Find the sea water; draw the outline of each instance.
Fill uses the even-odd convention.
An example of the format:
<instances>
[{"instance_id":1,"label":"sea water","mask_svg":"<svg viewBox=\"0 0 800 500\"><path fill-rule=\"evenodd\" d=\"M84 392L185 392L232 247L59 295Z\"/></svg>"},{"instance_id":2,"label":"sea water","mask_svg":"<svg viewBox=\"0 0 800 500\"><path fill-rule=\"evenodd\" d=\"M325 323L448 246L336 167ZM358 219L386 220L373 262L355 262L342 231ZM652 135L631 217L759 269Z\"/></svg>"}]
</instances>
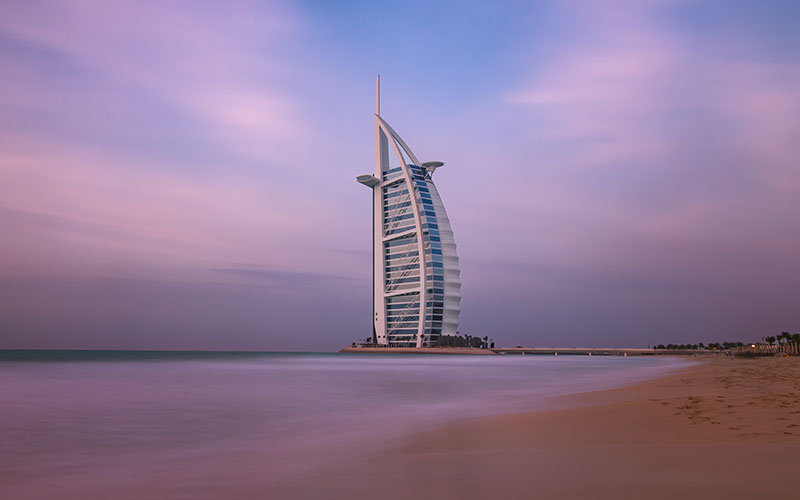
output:
<instances>
[{"instance_id":1,"label":"sea water","mask_svg":"<svg viewBox=\"0 0 800 500\"><path fill-rule=\"evenodd\" d=\"M678 359L653 357L397 355L383 354L81 352L32 353L0 352L0 498L64 498L111 495L120 498L168 481L176 497L194 498L224 494L226 482L254 484L301 479L322 467L375 451L386 444L433 429L453 419L548 408L558 396L613 388L659 376L686 364Z\"/></svg>"}]
</instances>

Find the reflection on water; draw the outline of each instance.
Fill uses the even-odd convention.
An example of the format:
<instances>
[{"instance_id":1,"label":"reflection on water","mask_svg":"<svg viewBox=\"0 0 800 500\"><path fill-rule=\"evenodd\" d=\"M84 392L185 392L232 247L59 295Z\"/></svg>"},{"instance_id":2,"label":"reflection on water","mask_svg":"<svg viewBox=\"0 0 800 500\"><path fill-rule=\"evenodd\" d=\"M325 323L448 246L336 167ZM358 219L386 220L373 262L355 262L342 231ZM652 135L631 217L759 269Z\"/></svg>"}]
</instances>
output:
<instances>
[{"instance_id":1,"label":"reflection on water","mask_svg":"<svg viewBox=\"0 0 800 500\"><path fill-rule=\"evenodd\" d=\"M344 460L356 453L366 453L391 440L431 428L450 418L543 408L553 396L613 387L654 376L681 365L679 361L661 358L381 355L294 354L96 353L45 355L29 361L5 352L0 362L0 498L113 496L135 498L148 491L188 498L219 498L232 488L249 487L303 476L330 462Z\"/></svg>"}]
</instances>

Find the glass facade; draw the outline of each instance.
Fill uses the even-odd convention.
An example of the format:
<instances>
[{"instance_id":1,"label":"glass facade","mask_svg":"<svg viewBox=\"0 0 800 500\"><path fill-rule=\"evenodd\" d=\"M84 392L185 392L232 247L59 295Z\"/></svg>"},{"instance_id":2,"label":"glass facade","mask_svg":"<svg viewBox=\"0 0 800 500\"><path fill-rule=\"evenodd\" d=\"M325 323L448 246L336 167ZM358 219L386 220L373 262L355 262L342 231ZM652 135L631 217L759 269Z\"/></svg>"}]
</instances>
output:
<instances>
[{"instance_id":1,"label":"glass facade","mask_svg":"<svg viewBox=\"0 0 800 500\"><path fill-rule=\"evenodd\" d=\"M423 334L422 346L434 345L442 332L444 301L444 267L442 245L439 230L437 209L434 200L439 194L431 191L431 175L425 168L411 163L390 169L383 173L382 201L383 205L384 293L390 295L385 298L386 335L388 344L392 346L417 346L417 335ZM424 308L420 307L423 276L424 269ZM417 215L420 223L417 228Z\"/></svg>"}]
</instances>

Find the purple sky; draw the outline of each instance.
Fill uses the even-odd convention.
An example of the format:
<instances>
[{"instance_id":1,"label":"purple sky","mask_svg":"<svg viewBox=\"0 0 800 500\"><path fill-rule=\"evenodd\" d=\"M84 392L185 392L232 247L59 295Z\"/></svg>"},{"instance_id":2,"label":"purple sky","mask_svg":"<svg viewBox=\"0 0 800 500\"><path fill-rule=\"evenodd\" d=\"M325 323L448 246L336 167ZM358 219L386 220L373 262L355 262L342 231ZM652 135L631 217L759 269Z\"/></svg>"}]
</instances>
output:
<instances>
[{"instance_id":1,"label":"purple sky","mask_svg":"<svg viewBox=\"0 0 800 500\"><path fill-rule=\"evenodd\" d=\"M435 177L453 225L462 265L462 333L493 336L500 345L645 346L649 343L756 339L785 330L800 331L800 33L796 28L800 7L796 2L685 0L582 2L341 2L47 2L11 0L0 8L0 348L130 348L332 350L371 333L371 196L353 177L371 171L375 74L382 73L382 113L422 160L446 161Z\"/></svg>"}]
</instances>

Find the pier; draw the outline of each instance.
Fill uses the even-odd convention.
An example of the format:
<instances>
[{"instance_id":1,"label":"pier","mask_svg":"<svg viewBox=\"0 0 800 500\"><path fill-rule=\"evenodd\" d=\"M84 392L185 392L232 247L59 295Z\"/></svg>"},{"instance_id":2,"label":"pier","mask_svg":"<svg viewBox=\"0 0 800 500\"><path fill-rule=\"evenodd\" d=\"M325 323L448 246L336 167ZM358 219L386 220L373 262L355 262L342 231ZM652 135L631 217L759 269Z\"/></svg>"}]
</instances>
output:
<instances>
[{"instance_id":1,"label":"pier","mask_svg":"<svg viewBox=\"0 0 800 500\"><path fill-rule=\"evenodd\" d=\"M567 347L551 348L529 347L514 347L510 348L499 348L489 349L498 354L510 354L547 355L591 355L614 356L630 356L655 355L657 350L648 348L573 348Z\"/></svg>"}]
</instances>

